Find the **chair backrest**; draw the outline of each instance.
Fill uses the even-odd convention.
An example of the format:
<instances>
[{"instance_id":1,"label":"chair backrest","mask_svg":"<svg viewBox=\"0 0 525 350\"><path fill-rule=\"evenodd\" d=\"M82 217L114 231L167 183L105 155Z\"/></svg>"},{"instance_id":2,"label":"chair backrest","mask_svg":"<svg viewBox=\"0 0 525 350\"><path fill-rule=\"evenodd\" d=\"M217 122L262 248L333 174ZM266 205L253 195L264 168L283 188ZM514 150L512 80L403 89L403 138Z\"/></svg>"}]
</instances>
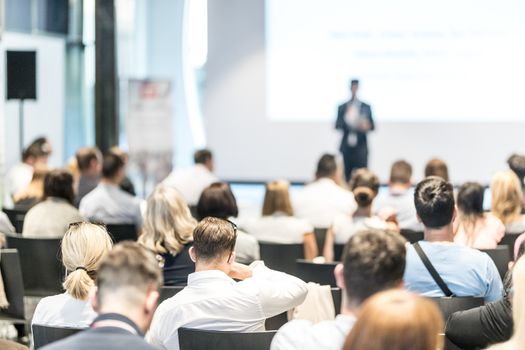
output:
<instances>
[{"instance_id":1,"label":"chair backrest","mask_svg":"<svg viewBox=\"0 0 525 350\"><path fill-rule=\"evenodd\" d=\"M471 309L480 306L484 305L484 299L479 297L434 297L436 298L429 298L435 302L436 302L443 315L445 322L451 314L457 311L461 311Z\"/></svg>"},{"instance_id":2,"label":"chair backrest","mask_svg":"<svg viewBox=\"0 0 525 350\"><path fill-rule=\"evenodd\" d=\"M18 250L20 260L25 292L26 296L46 296L53 295L63 292L62 281L64 277L64 268L61 261L60 246L61 239L51 239L29 238L11 235L6 235L7 246Z\"/></svg>"},{"instance_id":3,"label":"chair backrest","mask_svg":"<svg viewBox=\"0 0 525 350\"><path fill-rule=\"evenodd\" d=\"M160 291L160 295L158 303L164 302L163 301L172 297L184 289L186 287L180 286L163 286Z\"/></svg>"},{"instance_id":4,"label":"chair backrest","mask_svg":"<svg viewBox=\"0 0 525 350\"><path fill-rule=\"evenodd\" d=\"M499 243L501 245L507 245L508 247L511 258L514 260L514 251L515 243L517 239L521 234L509 233L505 233L505 234L502 239Z\"/></svg>"},{"instance_id":5,"label":"chair backrest","mask_svg":"<svg viewBox=\"0 0 525 350\"><path fill-rule=\"evenodd\" d=\"M288 322L287 311L283 313L279 314L270 318L266 319L265 326L266 330L277 330L281 327ZM342 290L339 288L331 288L332 300L333 300L335 313L337 315L341 313L342 297Z\"/></svg>"},{"instance_id":6,"label":"chair backrest","mask_svg":"<svg viewBox=\"0 0 525 350\"><path fill-rule=\"evenodd\" d=\"M412 244L413 243L415 243L424 239L424 232L420 231L415 231L407 229L402 229L400 232L403 237L409 242Z\"/></svg>"},{"instance_id":7,"label":"chair backrest","mask_svg":"<svg viewBox=\"0 0 525 350\"><path fill-rule=\"evenodd\" d=\"M25 319L24 300L24 288L19 255L17 249L4 249L0 251L0 267L2 275L6 297L9 303L8 309L0 310L0 315L18 319Z\"/></svg>"},{"instance_id":8,"label":"chair backrest","mask_svg":"<svg viewBox=\"0 0 525 350\"><path fill-rule=\"evenodd\" d=\"M314 232L318 249L319 252L323 252L323 250L326 238L327 228L314 228Z\"/></svg>"},{"instance_id":9,"label":"chair backrest","mask_svg":"<svg viewBox=\"0 0 525 350\"><path fill-rule=\"evenodd\" d=\"M77 333L84 329L71 328L53 327L32 324L32 331L34 342L34 348L37 349L54 342L61 340Z\"/></svg>"},{"instance_id":10,"label":"chair backrest","mask_svg":"<svg viewBox=\"0 0 525 350\"><path fill-rule=\"evenodd\" d=\"M11 209L3 208L2 211L7 215L13 226L14 226L17 233L22 233L23 228L23 224L27 211L25 210Z\"/></svg>"},{"instance_id":11,"label":"chair backrest","mask_svg":"<svg viewBox=\"0 0 525 350\"><path fill-rule=\"evenodd\" d=\"M271 342L276 332L275 331L257 332L246 333L218 331L204 330L185 328L179 328L178 333L180 350L207 350L211 349L218 350L239 350L243 349L258 350L266 350L270 349Z\"/></svg>"},{"instance_id":12,"label":"chair backrest","mask_svg":"<svg viewBox=\"0 0 525 350\"><path fill-rule=\"evenodd\" d=\"M197 210L197 206L195 205L191 205L187 206L189 207L191 215L196 219L198 219Z\"/></svg>"},{"instance_id":13,"label":"chair backrest","mask_svg":"<svg viewBox=\"0 0 525 350\"><path fill-rule=\"evenodd\" d=\"M288 273L297 276L297 270L296 259L304 259L304 248L303 244L283 244L267 242L259 242L261 259L263 260L266 266L272 269Z\"/></svg>"},{"instance_id":14,"label":"chair backrest","mask_svg":"<svg viewBox=\"0 0 525 350\"><path fill-rule=\"evenodd\" d=\"M113 239L113 242L116 243L123 241L136 241L138 237L137 233L137 229L135 224L106 224L106 228L108 232Z\"/></svg>"},{"instance_id":15,"label":"chair backrest","mask_svg":"<svg viewBox=\"0 0 525 350\"><path fill-rule=\"evenodd\" d=\"M505 245L500 245L493 249L486 249L480 250L488 254L495 264L503 281L505 275L508 270L508 264L511 260L511 256L508 247Z\"/></svg>"},{"instance_id":16,"label":"chair backrest","mask_svg":"<svg viewBox=\"0 0 525 350\"><path fill-rule=\"evenodd\" d=\"M334 270L337 264L338 263L315 263L305 260L299 259L296 261L297 267L297 277L301 278L304 282L313 282L318 283L322 285L329 285L332 287L337 287L334 274Z\"/></svg>"},{"instance_id":17,"label":"chair backrest","mask_svg":"<svg viewBox=\"0 0 525 350\"><path fill-rule=\"evenodd\" d=\"M339 244L335 243L334 246L334 261L341 261L345 245L343 244Z\"/></svg>"}]
</instances>

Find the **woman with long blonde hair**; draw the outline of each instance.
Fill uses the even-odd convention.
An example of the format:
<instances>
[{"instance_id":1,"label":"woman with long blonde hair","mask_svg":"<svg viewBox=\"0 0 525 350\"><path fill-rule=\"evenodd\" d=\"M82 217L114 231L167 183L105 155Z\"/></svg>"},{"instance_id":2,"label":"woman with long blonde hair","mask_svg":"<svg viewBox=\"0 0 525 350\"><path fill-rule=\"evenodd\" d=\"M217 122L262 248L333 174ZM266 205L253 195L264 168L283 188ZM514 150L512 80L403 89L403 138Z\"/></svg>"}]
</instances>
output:
<instances>
[{"instance_id":1,"label":"woman with long blonde hair","mask_svg":"<svg viewBox=\"0 0 525 350\"><path fill-rule=\"evenodd\" d=\"M407 349L428 350L442 350L444 345L442 334L444 325L441 313L436 304L432 301L412 293L400 290L391 290L376 294L366 301L359 313L357 320L346 340L343 350L403 350Z\"/></svg>"},{"instance_id":2,"label":"woman with long blonde hair","mask_svg":"<svg viewBox=\"0 0 525 350\"><path fill-rule=\"evenodd\" d=\"M72 223L63 238L61 246L62 260L66 270L66 276L63 286L66 292L61 294L44 298L38 304L33 317L32 324L61 327L83 328L88 327L96 316L88 299L90 291L94 287L99 266L112 247L111 238L104 227L86 222Z\"/></svg>"},{"instance_id":3,"label":"woman with long blonde hair","mask_svg":"<svg viewBox=\"0 0 525 350\"><path fill-rule=\"evenodd\" d=\"M148 197L143 227L143 231L139 239L141 244L155 253L163 269L164 279L164 285L173 286L183 286L187 284L187 276L195 270L195 266L189 255L189 248L191 247L193 239L193 230L197 224L196 220L192 216L189 208L181 194L175 188L166 186L161 184L156 187L152 194Z\"/></svg>"},{"instance_id":4,"label":"woman with long blonde hair","mask_svg":"<svg viewBox=\"0 0 525 350\"><path fill-rule=\"evenodd\" d=\"M523 194L522 195L521 183L515 173L510 170L499 172L494 175L491 182L491 191L492 213L502 221L506 228L506 233L516 234L525 232L525 217L521 213L522 207L521 203Z\"/></svg>"}]
</instances>

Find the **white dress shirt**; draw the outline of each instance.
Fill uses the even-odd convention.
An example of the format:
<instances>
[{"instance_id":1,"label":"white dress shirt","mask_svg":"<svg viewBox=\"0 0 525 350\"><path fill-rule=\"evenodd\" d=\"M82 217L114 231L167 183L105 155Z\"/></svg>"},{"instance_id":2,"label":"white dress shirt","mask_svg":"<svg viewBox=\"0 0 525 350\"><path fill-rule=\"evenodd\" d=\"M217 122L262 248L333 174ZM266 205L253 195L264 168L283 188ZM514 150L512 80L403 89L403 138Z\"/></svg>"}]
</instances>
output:
<instances>
[{"instance_id":1,"label":"white dress shirt","mask_svg":"<svg viewBox=\"0 0 525 350\"><path fill-rule=\"evenodd\" d=\"M343 348L343 345L348 334L351 330L356 320L353 316L340 314L332 321L325 321L315 324L306 320L294 320L289 322L280 328L274 337L271 344L271 350L291 350L295 349L300 350L339 350Z\"/></svg>"},{"instance_id":2,"label":"white dress shirt","mask_svg":"<svg viewBox=\"0 0 525 350\"><path fill-rule=\"evenodd\" d=\"M283 213L275 213L274 215L268 216L264 216L257 218L248 218L239 222L239 225L259 241L287 244L294 244L303 243L305 234L314 232L314 228L308 221L289 216Z\"/></svg>"},{"instance_id":3,"label":"white dress shirt","mask_svg":"<svg viewBox=\"0 0 525 350\"><path fill-rule=\"evenodd\" d=\"M72 297L69 293L65 292L65 293L53 296L46 297L40 300L35 310L32 321L33 324L56 327L83 328L87 328L97 316L96 312L92 308L91 304L89 300L79 300Z\"/></svg>"},{"instance_id":4,"label":"white dress shirt","mask_svg":"<svg viewBox=\"0 0 525 350\"><path fill-rule=\"evenodd\" d=\"M388 226L386 222L380 218L375 216L369 217L353 217L349 215L338 215L334 221L332 226L332 230L334 237L334 242L337 244L346 244L350 237L358 232L370 229L377 229L384 230L388 228Z\"/></svg>"},{"instance_id":5,"label":"white dress shirt","mask_svg":"<svg viewBox=\"0 0 525 350\"><path fill-rule=\"evenodd\" d=\"M20 163L13 166L8 172L5 179L5 190L4 201L3 206L7 208L13 208L13 203L12 196L25 189L30 183L32 179L34 170L33 167L25 163Z\"/></svg>"},{"instance_id":6,"label":"white dress shirt","mask_svg":"<svg viewBox=\"0 0 525 350\"><path fill-rule=\"evenodd\" d=\"M276 315L298 306L304 301L307 291L306 283L296 277L268 269L260 260L251 265L253 269L253 276L241 282L236 282L221 271L217 270L202 271L193 273L188 276L188 286L174 296L161 303L155 313L147 338L150 343L163 349L175 350L179 349L178 334L178 328L183 327L212 330L244 332L251 332L264 331L265 319Z\"/></svg>"},{"instance_id":7,"label":"white dress shirt","mask_svg":"<svg viewBox=\"0 0 525 350\"><path fill-rule=\"evenodd\" d=\"M106 224L135 224L138 228L142 225L141 200L120 189L118 185L104 183L100 183L97 187L85 196L80 202L79 209L80 213L87 219L91 221L100 221Z\"/></svg>"},{"instance_id":8,"label":"white dress shirt","mask_svg":"<svg viewBox=\"0 0 525 350\"><path fill-rule=\"evenodd\" d=\"M193 206L197 205L200 196L203 190L214 182L218 182L220 180L207 168L201 164L196 164L193 168L182 170L172 172L163 182L166 186L174 187L178 190L186 201L188 205Z\"/></svg>"},{"instance_id":9,"label":"white dress shirt","mask_svg":"<svg viewBox=\"0 0 525 350\"><path fill-rule=\"evenodd\" d=\"M294 211L296 217L306 219L316 228L328 228L332 223L335 217L340 214L352 214L355 210L357 206L354 199L353 194L349 191L337 185L332 179L326 178L321 178L306 186L292 198Z\"/></svg>"}]
</instances>

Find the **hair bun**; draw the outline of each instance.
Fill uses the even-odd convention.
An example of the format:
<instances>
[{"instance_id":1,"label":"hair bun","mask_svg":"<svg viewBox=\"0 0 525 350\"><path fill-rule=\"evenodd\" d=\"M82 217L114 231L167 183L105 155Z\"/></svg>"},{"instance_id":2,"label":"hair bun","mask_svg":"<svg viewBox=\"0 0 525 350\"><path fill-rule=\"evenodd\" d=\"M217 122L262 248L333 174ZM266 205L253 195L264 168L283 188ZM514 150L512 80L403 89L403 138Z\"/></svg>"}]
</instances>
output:
<instances>
[{"instance_id":1,"label":"hair bun","mask_svg":"<svg viewBox=\"0 0 525 350\"><path fill-rule=\"evenodd\" d=\"M372 201L375 196L375 194L373 190L367 187L363 186L359 186L353 190L354 197L357 203L360 207L362 207L370 205Z\"/></svg>"}]
</instances>

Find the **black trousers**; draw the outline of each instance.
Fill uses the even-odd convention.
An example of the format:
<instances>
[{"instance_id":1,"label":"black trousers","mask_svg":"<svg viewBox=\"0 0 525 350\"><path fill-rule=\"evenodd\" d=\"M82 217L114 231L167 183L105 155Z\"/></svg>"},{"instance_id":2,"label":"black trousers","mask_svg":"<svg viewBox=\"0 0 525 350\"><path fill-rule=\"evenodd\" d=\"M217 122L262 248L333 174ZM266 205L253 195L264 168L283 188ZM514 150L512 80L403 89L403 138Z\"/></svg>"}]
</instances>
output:
<instances>
[{"instance_id":1,"label":"black trousers","mask_svg":"<svg viewBox=\"0 0 525 350\"><path fill-rule=\"evenodd\" d=\"M343 157L345 170L345 177L348 182L352 176L352 171L356 169L368 167L368 146L359 146L357 147L348 147L342 150Z\"/></svg>"}]
</instances>

